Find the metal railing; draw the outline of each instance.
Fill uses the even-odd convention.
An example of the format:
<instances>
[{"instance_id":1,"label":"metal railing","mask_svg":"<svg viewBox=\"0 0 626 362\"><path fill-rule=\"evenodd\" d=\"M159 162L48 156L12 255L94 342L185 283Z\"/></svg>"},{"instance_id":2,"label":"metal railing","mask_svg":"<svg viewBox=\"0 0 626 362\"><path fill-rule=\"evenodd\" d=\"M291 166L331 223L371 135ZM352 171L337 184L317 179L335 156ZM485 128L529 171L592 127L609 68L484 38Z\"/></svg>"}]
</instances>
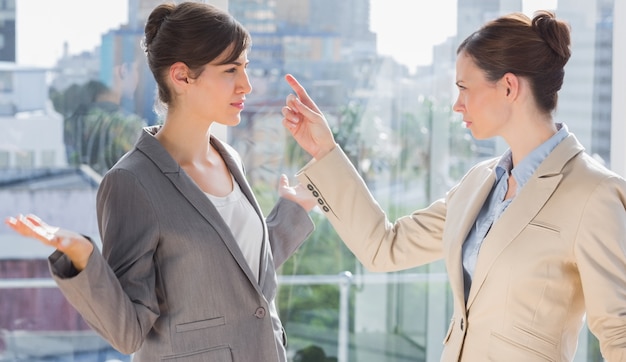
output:
<instances>
[{"instance_id":1,"label":"metal railing","mask_svg":"<svg viewBox=\"0 0 626 362\"><path fill-rule=\"evenodd\" d=\"M350 309L349 305L350 299L350 289L354 286L360 286L366 284L404 284L421 282L432 283L447 283L448 279L446 273L391 273L361 274L355 275L347 271L334 275L278 275L279 285L337 285L339 289L339 314L338 325L337 362L349 362L349 356L350 336L349 323ZM50 278L14 278L12 279L0 279L0 289L53 288L57 288L55 281ZM597 359L587 356L588 350L586 345L587 339L587 327L581 333L578 350L574 361L588 361Z\"/></svg>"},{"instance_id":2,"label":"metal railing","mask_svg":"<svg viewBox=\"0 0 626 362\"><path fill-rule=\"evenodd\" d=\"M348 362L349 358L349 305L350 289L352 285L373 284L428 282L447 282L447 275L444 273L392 273L367 274L353 275L350 271L345 271L337 275L297 275L289 276L281 275L278 277L279 285L339 285L339 321L338 344L337 348L338 354L337 358L338 362Z\"/></svg>"},{"instance_id":3,"label":"metal railing","mask_svg":"<svg viewBox=\"0 0 626 362\"><path fill-rule=\"evenodd\" d=\"M336 275L279 275L278 278L279 285L337 285L339 288L339 317L337 351L337 362L348 362L349 358L349 315L350 289L353 285L399 283L432 282L447 282L447 276L443 273L386 273L353 275L350 271L345 271ZM48 288L57 288L55 281L50 278L14 278L12 279L0 279L0 289Z\"/></svg>"}]
</instances>

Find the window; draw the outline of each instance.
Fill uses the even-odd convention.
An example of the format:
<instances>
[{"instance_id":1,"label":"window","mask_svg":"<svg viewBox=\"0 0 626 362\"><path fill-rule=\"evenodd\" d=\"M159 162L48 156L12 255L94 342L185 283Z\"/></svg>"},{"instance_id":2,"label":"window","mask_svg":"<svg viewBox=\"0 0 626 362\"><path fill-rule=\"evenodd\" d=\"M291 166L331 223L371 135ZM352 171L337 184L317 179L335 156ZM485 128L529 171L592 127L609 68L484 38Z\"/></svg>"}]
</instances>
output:
<instances>
[{"instance_id":1,"label":"window","mask_svg":"<svg viewBox=\"0 0 626 362\"><path fill-rule=\"evenodd\" d=\"M12 72L4 71L0 71L0 94L5 93L9 93L14 90L13 81L13 74ZM0 48L2 47L0 43ZM0 38L0 42L2 41Z\"/></svg>"},{"instance_id":2,"label":"window","mask_svg":"<svg viewBox=\"0 0 626 362\"><path fill-rule=\"evenodd\" d=\"M54 150L44 150L42 151L41 152L41 166L44 167L51 167L55 165L56 161L56 155Z\"/></svg>"},{"instance_id":3,"label":"window","mask_svg":"<svg viewBox=\"0 0 626 362\"><path fill-rule=\"evenodd\" d=\"M623 94L624 82L614 78L620 63L614 61L615 29L626 20L626 11L614 0L528 1L464 1L410 2L399 0L318 0L305 2L288 0L227 0L229 10L252 34L249 73L254 90L247 98L240 126L218 131L243 157L247 176L266 215L274 204L278 177L282 172L292 176L310 159L285 135L279 111L289 90L282 77L286 73L295 74L327 116L337 140L391 219L407 214L443 196L476 162L502 153L506 146L496 140L474 141L451 108L457 93L454 83L456 47L462 39L488 19L505 12L522 11L528 14L548 4L573 25L572 58L568 64L556 118L565 121L585 147L609 166L623 167L624 157L615 154L612 133L624 119L623 114L613 114L616 89ZM99 180L110 165L102 161L120 156L106 147L94 148L88 157L78 152L85 144L132 145L124 129L82 140L86 120L109 116L105 110L85 110L90 98L112 84L116 67L143 54L137 50L147 12L136 1L114 0L85 2L70 0L25 0L17 5L11 0L1 12L13 12L16 26L14 33L0 31L0 48L16 39L17 61L0 64L0 104L5 104L0 121L0 213L5 216L35 211L53 224L76 230L99 241L94 199ZM289 359L317 353L342 361L438 361L452 312L452 300L443 262L394 273L367 272L343 243L322 213L312 212L317 230L279 270L278 310L288 336ZM0 233L0 360L63 361L72 358L93 361L130 360L130 356L119 354L85 324L64 299L49 276L46 259L51 249L17 236L2 224ZM134 68L135 87L122 98L114 118L127 125L160 123L153 110L155 84L149 71L141 61ZM599 347L592 333L583 329L575 361L601 361ZM41 25L50 17L65 20L41 32ZM66 17L68 9L84 16ZM58 8L64 12L63 17L54 15Z\"/></svg>"},{"instance_id":4,"label":"window","mask_svg":"<svg viewBox=\"0 0 626 362\"><path fill-rule=\"evenodd\" d=\"M34 157L34 152L32 151L27 150L23 150L21 151L16 153L15 156L15 164L17 168L31 168L35 166Z\"/></svg>"},{"instance_id":5,"label":"window","mask_svg":"<svg viewBox=\"0 0 626 362\"><path fill-rule=\"evenodd\" d=\"M5 151L0 151L0 168L8 168L10 164L10 161L9 156L10 156L9 152Z\"/></svg>"}]
</instances>

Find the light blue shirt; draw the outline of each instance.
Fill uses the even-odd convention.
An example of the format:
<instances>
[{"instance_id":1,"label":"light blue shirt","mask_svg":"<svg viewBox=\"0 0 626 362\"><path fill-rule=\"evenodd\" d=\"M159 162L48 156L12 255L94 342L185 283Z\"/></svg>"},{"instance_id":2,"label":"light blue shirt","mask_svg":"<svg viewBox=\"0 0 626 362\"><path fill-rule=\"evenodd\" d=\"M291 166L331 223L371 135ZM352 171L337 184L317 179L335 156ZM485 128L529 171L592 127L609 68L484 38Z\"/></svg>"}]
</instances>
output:
<instances>
[{"instance_id":1,"label":"light blue shirt","mask_svg":"<svg viewBox=\"0 0 626 362\"><path fill-rule=\"evenodd\" d=\"M557 123L558 131L552 137L535 149L513 168L511 151L507 149L496 166L496 180L492 189L481 209L463 245L462 251L465 297L466 304L480 248L491 227L500 217L514 198L504 199L508 189L509 172L513 175L517 183L516 196L528 181L539 166L552 151L569 133L565 124Z\"/></svg>"}]
</instances>

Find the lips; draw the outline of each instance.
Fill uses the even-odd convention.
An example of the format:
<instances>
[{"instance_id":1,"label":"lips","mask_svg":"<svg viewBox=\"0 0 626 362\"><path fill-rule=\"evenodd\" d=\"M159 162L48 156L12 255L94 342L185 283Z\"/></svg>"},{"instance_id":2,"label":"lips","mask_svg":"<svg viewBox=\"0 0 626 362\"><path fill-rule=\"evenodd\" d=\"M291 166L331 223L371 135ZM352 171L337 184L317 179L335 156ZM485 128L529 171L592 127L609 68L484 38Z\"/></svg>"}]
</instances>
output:
<instances>
[{"instance_id":1,"label":"lips","mask_svg":"<svg viewBox=\"0 0 626 362\"><path fill-rule=\"evenodd\" d=\"M231 103L231 106L235 107L241 110L244 109L244 103L242 100L241 102L237 102Z\"/></svg>"}]
</instances>

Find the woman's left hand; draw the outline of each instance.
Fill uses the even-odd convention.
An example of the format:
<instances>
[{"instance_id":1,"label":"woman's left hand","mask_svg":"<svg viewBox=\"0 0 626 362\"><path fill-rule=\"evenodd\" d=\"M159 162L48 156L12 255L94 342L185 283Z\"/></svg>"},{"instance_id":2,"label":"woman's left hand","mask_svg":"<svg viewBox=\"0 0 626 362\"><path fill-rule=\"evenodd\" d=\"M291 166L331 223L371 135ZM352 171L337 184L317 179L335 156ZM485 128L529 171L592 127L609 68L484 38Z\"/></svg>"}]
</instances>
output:
<instances>
[{"instance_id":1,"label":"woman's left hand","mask_svg":"<svg viewBox=\"0 0 626 362\"><path fill-rule=\"evenodd\" d=\"M301 206L308 212L312 210L317 204L317 200L303 185L299 183L294 186L290 186L288 178L284 173L280 177L278 190L279 196L297 203Z\"/></svg>"}]
</instances>

